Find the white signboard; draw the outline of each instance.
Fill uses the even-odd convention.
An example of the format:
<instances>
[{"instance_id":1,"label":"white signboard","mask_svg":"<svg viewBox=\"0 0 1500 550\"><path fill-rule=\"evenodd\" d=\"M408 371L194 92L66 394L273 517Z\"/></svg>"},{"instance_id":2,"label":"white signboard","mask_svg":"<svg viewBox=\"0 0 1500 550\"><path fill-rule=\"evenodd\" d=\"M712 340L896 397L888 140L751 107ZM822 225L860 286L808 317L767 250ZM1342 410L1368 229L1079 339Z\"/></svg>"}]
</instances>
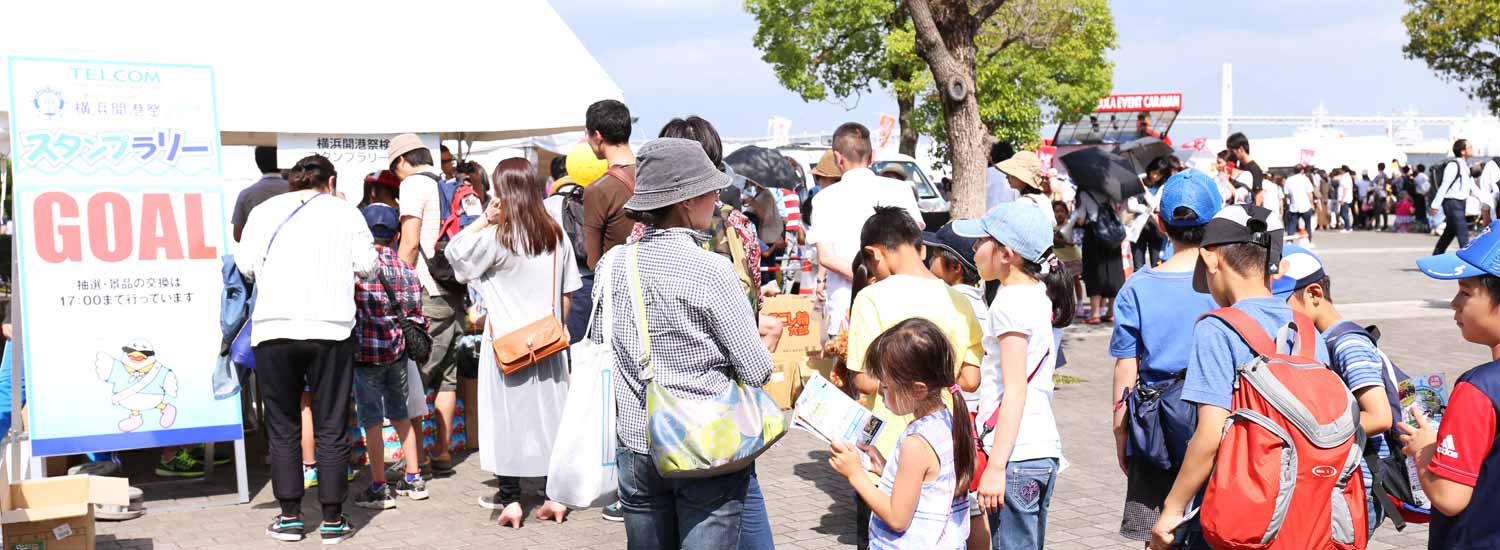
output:
<instances>
[{"instance_id":1,"label":"white signboard","mask_svg":"<svg viewBox=\"0 0 1500 550\"><path fill-rule=\"evenodd\" d=\"M337 183L338 189L349 202L359 203L364 195L364 177L370 173L389 168L387 149L389 142L396 134L368 134L358 135L336 134L279 134L277 160L279 167L289 168L301 159L314 154L326 156L334 165L338 174ZM422 141L431 151L435 167L439 161L440 142L436 134L418 134Z\"/></svg>"},{"instance_id":2,"label":"white signboard","mask_svg":"<svg viewBox=\"0 0 1500 550\"><path fill-rule=\"evenodd\" d=\"M14 155L24 363L33 455L44 456L242 439L239 398L215 400L211 380L221 342L219 323L222 256L226 240L222 193L213 73L210 67L24 58L9 58L11 131Z\"/></svg>"}]
</instances>

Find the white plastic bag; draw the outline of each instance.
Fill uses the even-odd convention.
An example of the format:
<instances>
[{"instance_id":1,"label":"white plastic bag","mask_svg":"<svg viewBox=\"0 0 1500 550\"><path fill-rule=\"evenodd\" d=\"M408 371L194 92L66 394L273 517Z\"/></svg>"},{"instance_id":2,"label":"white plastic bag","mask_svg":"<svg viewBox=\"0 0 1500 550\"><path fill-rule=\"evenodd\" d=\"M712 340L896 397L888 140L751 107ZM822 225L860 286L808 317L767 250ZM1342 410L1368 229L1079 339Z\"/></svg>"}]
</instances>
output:
<instances>
[{"instance_id":1,"label":"white plastic bag","mask_svg":"<svg viewBox=\"0 0 1500 550\"><path fill-rule=\"evenodd\" d=\"M608 265L603 265L596 279L605 287L597 296L604 301L598 315L592 315L589 331L602 316L603 344L595 344L588 336L570 347L571 379L549 466L546 491L548 498L575 509L606 505L615 500L618 487L616 468L616 414L613 381L615 355L612 349L611 285Z\"/></svg>"}]
</instances>

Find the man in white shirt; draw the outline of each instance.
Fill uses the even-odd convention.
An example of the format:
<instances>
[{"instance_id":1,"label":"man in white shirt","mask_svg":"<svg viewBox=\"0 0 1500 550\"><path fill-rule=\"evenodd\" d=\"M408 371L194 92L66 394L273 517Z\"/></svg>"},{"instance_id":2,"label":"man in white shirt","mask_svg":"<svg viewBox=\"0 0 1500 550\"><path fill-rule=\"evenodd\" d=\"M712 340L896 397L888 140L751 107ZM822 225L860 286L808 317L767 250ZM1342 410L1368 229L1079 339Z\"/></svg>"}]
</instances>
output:
<instances>
[{"instance_id":1,"label":"man in white shirt","mask_svg":"<svg viewBox=\"0 0 1500 550\"><path fill-rule=\"evenodd\" d=\"M1304 246L1311 246L1311 236L1314 230L1313 223L1313 217L1315 213L1315 188L1311 178L1311 167L1304 167L1299 171L1286 178L1284 189L1287 194L1291 219L1292 223L1287 226L1290 231L1288 237L1304 243Z\"/></svg>"},{"instance_id":2,"label":"man in white shirt","mask_svg":"<svg viewBox=\"0 0 1500 550\"><path fill-rule=\"evenodd\" d=\"M1441 181L1428 214L1436 215L1440 207L1445 221L1445 227L1432 254L1437 255L1445 253L1449 245L1456 237L1461 248L1466 247L1469 240L1467 221L1465 217L1466 201L1471 196L1478 197L1480 193L1470 173L1467 159L1473 155L1472 148L1466 139L1458 139L1453 146L1454 158L1445 162L1441 170Z\"/></svg>"},{"instance_id":3,"label":"man in white shirt","mask_svg":"<svg viewBox=\"0 0 1500 550\"><path fill-rule=\"evenodd\" d=\"M828 271L826 313L828 335L836 335L843 330L847 320L852 297L852 262L860 250L860 233L865 221L873 214L876 206L892 206L904 208L921 228L925 226L915 198L908 183L880 177L869 169L873 159L869 130L861 124L851 122L841 125L834 134L832 147L835 162L843 174L839 184L823 190L812 199L812 210L816 215L814 223L807 233L808 242L816 246L819 264Z\"/></svg>"},{"instance_id":4,"label":"man in white shirt","mask_svg":"<svg viewBox=\"0 0 1500 550\"><path fill-rule=\"evenodd\" d=\"M401 224L398 254L404 262L414 267L422 286L422 309L429 322L429 333L433 339L430 358L420 369L424 390L437 393L433 404L437 414L436 447L440 453L430 458L433 474L450 474L452 467L450 436L456 411L457 367L455 350L462 331L460 324L465 315L464 298L441 287L433 277L428 262L440 255L438 247L441 229L441 193L438 186L443 177L434 171L432 153L415 134L401 134L391 140L388 151L391 169L401 180L399 191L399 205Z\"/></svg>"},{"instance_id":5,"label":"man in white shirt","mask_svg":"<svg viewBox=\"0 0 1500 550\"><path fill-rule=\"evenodd\" d=\"M1355 198L1355 181L1351 170L1345 166L1339 176L1337 189L1338 211L1342 233L1351 233L1353 228L1351 214Z\"/></svg>"}]
</instances>

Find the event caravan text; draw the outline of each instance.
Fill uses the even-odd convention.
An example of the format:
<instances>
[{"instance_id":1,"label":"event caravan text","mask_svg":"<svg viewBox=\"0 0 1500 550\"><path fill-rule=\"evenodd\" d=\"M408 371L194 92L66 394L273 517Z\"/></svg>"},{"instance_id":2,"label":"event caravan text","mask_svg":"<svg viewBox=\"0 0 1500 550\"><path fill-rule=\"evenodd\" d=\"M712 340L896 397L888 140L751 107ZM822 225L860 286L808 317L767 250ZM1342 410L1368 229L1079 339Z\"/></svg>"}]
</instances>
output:
<instances>
[{"instance_id":1,"label":"event caravan text","mask_svg":"<svg viewBox=\"0 0 1500 550\"><path fill-rule=\"evenodd\" d=\"M32 205L37 257L48 263L78 262L84 260L85 240L90 257L105 262L120 262L130 259L149 260L197 260L214 259L219 256L217 248L206 243L203 193L141 192L138 207L118 192L100 192L90 195L83 205L74 195L64 192L50 191L39 194Z\"/></svg>"}]
</instances>

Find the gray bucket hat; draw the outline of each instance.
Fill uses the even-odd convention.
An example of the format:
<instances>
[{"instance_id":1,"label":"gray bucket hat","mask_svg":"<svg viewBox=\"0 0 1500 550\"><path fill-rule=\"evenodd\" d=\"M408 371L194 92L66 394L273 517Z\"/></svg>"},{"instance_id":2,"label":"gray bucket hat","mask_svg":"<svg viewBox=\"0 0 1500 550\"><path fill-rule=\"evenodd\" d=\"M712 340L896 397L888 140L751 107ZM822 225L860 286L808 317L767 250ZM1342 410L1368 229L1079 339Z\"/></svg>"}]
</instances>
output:
<instances>
[{"instance_id":1,"label":"gray bucket hat","mask_svg":"<svg viewBox=\"0 0 1500 550\"><path fill-rule=\"evenodd\" d=\"M701 195L727 188L731 182L730 177L716 168L707 156L699 142L680 138L658 138L646 143L637 153L636 185L633 196L626 203L625 208L636 211L648 211L672 205Z\"/></svg>"}]
</instances>

